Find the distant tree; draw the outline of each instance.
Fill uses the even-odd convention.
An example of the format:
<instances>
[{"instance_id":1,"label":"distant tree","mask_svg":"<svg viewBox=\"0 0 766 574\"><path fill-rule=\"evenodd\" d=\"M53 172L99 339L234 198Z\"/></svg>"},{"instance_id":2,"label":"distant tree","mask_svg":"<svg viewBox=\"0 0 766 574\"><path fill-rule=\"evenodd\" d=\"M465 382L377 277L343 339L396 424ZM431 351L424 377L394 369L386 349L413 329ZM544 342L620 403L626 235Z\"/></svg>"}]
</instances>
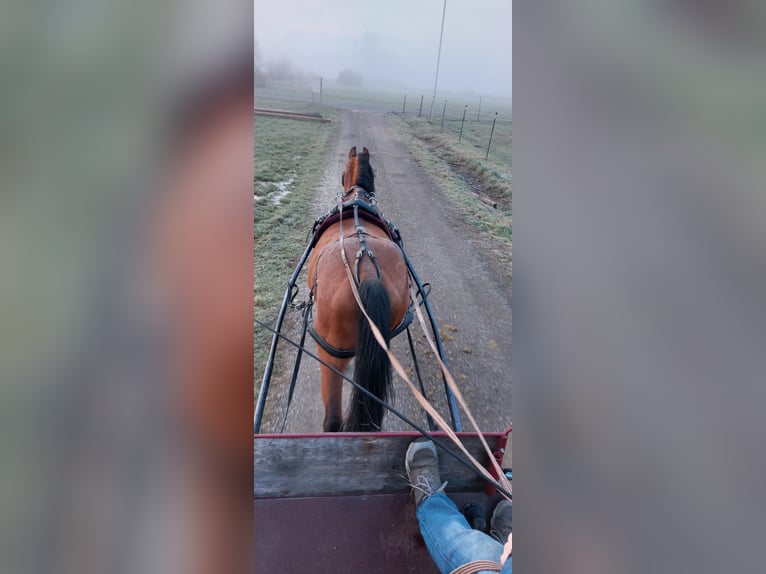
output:
<instances>
[{"instance_id":1,"label":"distant tree","mask_svg":"<svg viewBox=\"0 0 766 574\"><path fill-rule=\"evenodd\" d=\"M262 57L260 51L257 41L258 40L254 40L254 83L256 87L264 87L267 83L267 79L263 67Z\"/></svg>"},{"instance_id":2,"label":"distant tree","mask_svg":"<svg viewBox=\"0 0 766 574\"><path fill-rule=\"evenodd\" d=\"M263 87L273 82L298 83L307 83L309 80L304 72L295 68L291 62L286 58L282 58L276 61L264 59L256 39L254 42L254 83L256 87Z\"/></svg>"},{"instance_id":3,"label":"distant tree","mask_svg":"<svg viewBox=\"0 0 766 574\"><path fill-rule=\"evenodd\" d=\"M300 75L293 67L292 63L287 58L282 58L274 62L269 62L266 67L266 77L271 81L294 81L300 77Z\"/></svg>"},{"instance_id":4,"label":"distant tree","mask_svg":"<svg viewBox=\"0 0 766 574\"><path fill-rule=\"evenodd\" d=\"M339 73L337 79L337 84L350 87L358 87L362 85L362 76L356 72L350 69L345 69Z\"/></svg>"}]
</instances>

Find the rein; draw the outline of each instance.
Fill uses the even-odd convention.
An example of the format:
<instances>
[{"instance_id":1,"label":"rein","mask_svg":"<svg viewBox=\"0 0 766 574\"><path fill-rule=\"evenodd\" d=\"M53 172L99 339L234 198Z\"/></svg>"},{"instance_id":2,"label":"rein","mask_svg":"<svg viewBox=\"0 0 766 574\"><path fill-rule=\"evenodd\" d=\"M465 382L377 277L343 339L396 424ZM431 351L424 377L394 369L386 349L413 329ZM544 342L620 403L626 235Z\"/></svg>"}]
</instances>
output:
<instances>
[{"instance_id":1,"label":"rein","mask_svg":"<svg viewBox=\"0 0 766 574\"><path fill-rule=\"evenodd\" d=\"M368 314L363 304L357 287L359 279L353 274L346 255L343 243L344 237L342 222L342 209L339 235L340 253L352 292L359 308L367 321L376 340L387 355L393 367L397 373L405 382L419 404L436 422L482 476L491 483L495 483L495 478L471 455L445 420L411 381L401 364L391 351L380 331ZM416 313L428 341L436 353L440 366L449 386L465 410L487 453L491 464L500 482L504 488L498 490L509 499L512 488L508 480L485 440L480 430L454 380L443 361L439 357L434 344L427 332L422 314L416 305Z\"/></svg>"},{"instance_id":2,"label":"rein","mask_svg":"<svg viewBox=\"0 0 766 574\"><path fill-rule=\"evenodd\" d=\"M506 498L512 499L512 488L507 489L497 480L493 477L488 478L485 473L478 472L475 465L466 460L456 452L442 443L446 442L435 437L428 431L387 403L381 400L343 372L323 360L314 353L299 344L269 325L255 318L254 322L261 327L318 362L333 371L350 384L377 402L392 414L429 439L440 449L460 464L475 473L491 485Z\"/></svg>"}]
</instances>

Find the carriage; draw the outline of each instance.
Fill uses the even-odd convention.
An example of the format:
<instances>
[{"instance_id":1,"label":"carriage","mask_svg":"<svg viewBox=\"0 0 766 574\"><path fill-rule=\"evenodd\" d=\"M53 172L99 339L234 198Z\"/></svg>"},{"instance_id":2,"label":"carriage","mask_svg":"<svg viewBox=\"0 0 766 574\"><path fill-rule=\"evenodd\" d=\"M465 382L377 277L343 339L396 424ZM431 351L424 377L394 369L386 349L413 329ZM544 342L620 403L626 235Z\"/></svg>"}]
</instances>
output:
<instances>
[{"instance_id":1,"label":"carriage","mask_svg":"<svg viewBox=\"0 0 766 574\"><path fill-rule=\"evenodd\" d=\"M421 282L405 251L397 228L378 211L367 148L352 148L335 209L315 222L311 240L291 276L274 328L260 324L274 334L255 409L254 446L255 563L257 572L319 572L422 573L437 572L420 535L404 463L406 447L418 436L428 435L440 450L440 473L448 483L446 491L476 528L489 523L489 514L502 495L510 498L511 429L493 433L463 432L458 403L462 400L446 367L445 352L429 301L429 284ZM288 394L288 409L304 353L320 361L325 409L324 432L316 434L261 434L261 427L279 341L298 348ZM423 402L427 429L396 411L386 401L391 364L416 394L426 395L409 327L416 315L441 363L449 421ZM388 341L399 333L406 333L419 391L387 348ZM302 313L299 344L282 334L283 322L289 307ZM401 418L413 428L413 432L379 432L384 409ZM308 261L311 300L296 305L297 279ZM348 420L339 420L340 389L344 379L354 390ZM304 347L307 333L318 343L316 354ZM356 354L354 377L345 376L344 369ZM345 297L338 296L343 289L349 290Z\"/></svg>"}]
</instances>

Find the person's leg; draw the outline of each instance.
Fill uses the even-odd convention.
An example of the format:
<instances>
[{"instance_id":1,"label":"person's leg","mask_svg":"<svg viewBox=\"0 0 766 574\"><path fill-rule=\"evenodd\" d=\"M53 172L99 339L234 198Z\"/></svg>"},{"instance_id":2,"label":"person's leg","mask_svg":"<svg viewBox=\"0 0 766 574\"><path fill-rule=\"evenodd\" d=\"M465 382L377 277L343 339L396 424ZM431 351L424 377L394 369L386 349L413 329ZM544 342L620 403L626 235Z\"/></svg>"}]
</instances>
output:
<instances>
[{"instance_id":1,"label":"person's leg","mask_svg":"<svg viewBox=\"0 0 766 574\"><path fill-rule=\"evenodd\" d=\"M477 530L473 530L451 500L442 491L426 497L417 509L417 516L421 532L431 555L442 574L447 574L459 566L475 560L490 560L499 562L503 547L498 541Z\"/></svg>"},{"instance_id":2,"label":"person's leg","mask_svg":"<svg viewBox=\"0 0 766 574\"><path fill-rule=\"evenodd\" d=\"M500 574L512 574L512 557L510 554L512 550L512 543L510 537L512 530L512 502L505 500L501 500L494 509L491 521L491 525L490 536L499 541L503 546L503 555L506 559Z\"/></svg>"},{"instance_id":3,"label":"person's leg","mask_svg":"<svg viewBox=\"0 0 766 574\"><path fill-rule=\"evenodd\" d=\"M503 548L501 543L480 531L472 529L455 505L443 492L446 483L442 483L439 471L437 450L431 441L419 437L408 446L405 461L405 465L408 477L413 489L417 517L422 535L433 559L442 574L448 574L458 567L477 560L485 560L499 562ZM483 570L481 574L492 574Z\"/></svg>"}]
</instances>

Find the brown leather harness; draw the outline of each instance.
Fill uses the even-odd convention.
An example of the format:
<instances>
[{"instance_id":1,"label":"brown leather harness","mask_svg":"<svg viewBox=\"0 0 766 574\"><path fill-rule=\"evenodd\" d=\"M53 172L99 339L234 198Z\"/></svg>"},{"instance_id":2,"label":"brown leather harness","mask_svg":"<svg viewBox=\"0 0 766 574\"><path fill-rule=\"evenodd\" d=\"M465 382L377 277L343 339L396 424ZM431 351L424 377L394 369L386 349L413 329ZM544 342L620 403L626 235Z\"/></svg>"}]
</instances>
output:
<instances>
[{"instance_id":1,"label":"brown leather harness","mask_svg":"<svg viewBox=\"0 0 766 574\"><path fill-rule=\"evenodd\" d=\"M316 220L312 228L313 237L310 244L313 249L320 237L329 227L345 218L348 214L352 215L357 232L351 236L358 236L360 243L360 247L356 255L354 278L358 286L359 280L358 270L361 260L365 255L370 258L375 266L379 279L381 275L377 259L367 244L365 238L368 234L362 225L362 220L371 223L385 232L389 239L402 248L403 243L398 229L389 221L382 217L375 206L376 202L374 194L368 192L359 186L353 186L347 192L338 195L339 203L329 212ZM356 349L339 349L331 345L314 330L311 309L313 305L313 295L317 280L315 276L307 307L304 312L308 314L307 331L327 353L337 358L350 358L356 355ZM407 328L413 320L413 304L411 300L404 318L392 331L391 338L395 337ZM353 191L356 191L356 197L346 202L341 201ZM365 196L366 201L359 197L360 191Z\"/></svg>"}]
</instances>

